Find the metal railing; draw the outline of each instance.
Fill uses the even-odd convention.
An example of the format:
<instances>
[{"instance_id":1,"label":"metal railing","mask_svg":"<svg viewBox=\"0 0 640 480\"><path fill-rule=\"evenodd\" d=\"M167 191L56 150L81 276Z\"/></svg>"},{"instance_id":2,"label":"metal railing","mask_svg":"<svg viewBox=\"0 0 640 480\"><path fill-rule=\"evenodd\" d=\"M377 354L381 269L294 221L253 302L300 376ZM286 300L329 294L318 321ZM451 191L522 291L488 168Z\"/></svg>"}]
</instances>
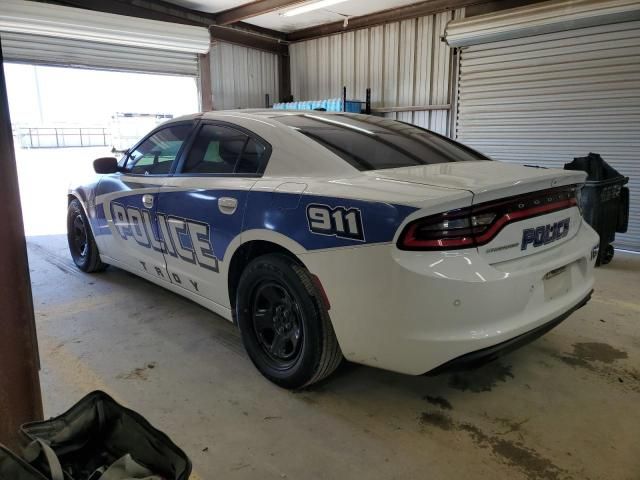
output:
<instances>
[{"instance_id":1,"label":"metal railing","mask_svg":"<svg viewBox=\"0 0 640 480\"><path fill-rule=\"evenodd\" d=\"M107 128L99 127L17 127L15 131L18 142L22 148L50 148L110 146L110 133Z\"/></svg>"}]
</instances>

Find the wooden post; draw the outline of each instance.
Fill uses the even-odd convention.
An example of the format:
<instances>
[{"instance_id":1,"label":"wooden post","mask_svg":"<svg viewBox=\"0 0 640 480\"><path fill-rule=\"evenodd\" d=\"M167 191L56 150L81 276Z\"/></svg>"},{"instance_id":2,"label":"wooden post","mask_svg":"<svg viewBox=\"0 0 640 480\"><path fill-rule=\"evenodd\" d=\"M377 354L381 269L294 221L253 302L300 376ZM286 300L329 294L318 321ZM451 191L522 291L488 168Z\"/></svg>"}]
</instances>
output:
<instances>
[{"instance_id":1,"label":"wooden post","mask_svg":"<svg viewBox=\"0 0 640 480\"><path fill-rule=\"evenodd\" d=\"M3 220L0 230L0 442L15 450L19 447L18 427L24 422L42 419L43 415L38 371L39 367L35 324L28 263L18 184L17 172L5 80L2 64L2 50L0 41L0 177L2 184L0 191L0 216Z\"/></svg>"}]
</instances>

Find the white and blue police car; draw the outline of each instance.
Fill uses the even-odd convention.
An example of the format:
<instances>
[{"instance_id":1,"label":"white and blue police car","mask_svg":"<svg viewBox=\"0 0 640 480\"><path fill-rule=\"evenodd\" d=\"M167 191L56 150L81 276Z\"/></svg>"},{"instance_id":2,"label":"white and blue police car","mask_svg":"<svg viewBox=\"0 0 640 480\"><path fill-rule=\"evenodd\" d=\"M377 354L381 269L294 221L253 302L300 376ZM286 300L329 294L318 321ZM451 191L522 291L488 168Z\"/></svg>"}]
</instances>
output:
<instances>
[{"instance_id":1,"label":"white and blue police car","mask_svg":"<svg viewBox=\"0 0 640 480\"><path fill-rule=\"evenodd\" d=\"M463 145L419 127L375 116L268 110L202 113L173 120L156 128L118 160L108 157L93 162L98 175L92 183L69 190L68 235L71 256L81 270L92 273L113 264L195 301L239 326L248 355L265 377L285 388L300 388L329 376L343 359L407 374L420 374L491 359L548 331L588 301L592 290L597 234L582 220L577 201L585 173L498 163Z\"/></svg>"}]
</instances>

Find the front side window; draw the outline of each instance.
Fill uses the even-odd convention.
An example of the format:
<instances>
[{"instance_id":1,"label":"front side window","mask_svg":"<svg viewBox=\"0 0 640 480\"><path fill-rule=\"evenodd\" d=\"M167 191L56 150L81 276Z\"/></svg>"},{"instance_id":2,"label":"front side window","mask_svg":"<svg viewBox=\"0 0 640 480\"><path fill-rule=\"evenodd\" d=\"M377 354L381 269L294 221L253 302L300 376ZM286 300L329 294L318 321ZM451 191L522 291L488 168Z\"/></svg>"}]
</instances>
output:
<instances>
[{"instance_id":1,"label":"front side window","mask_svg":"<svg viewBox=\"0 0 640 480\"><path fill-rule=\"evenodd\" d=\"M171 167L178 154L183 144L189 135L192 127L189 125L175 125L160 130L152 135L133 150L129 152L123 171L127 173L147 175L164 175L170 173Z\"/></svg>"},{"instance_id":2,"label":"front side window","mask_svg":"<svg viewBox=\"0 0 640 480\"><path fill-rule=\"evenodd\" d=\"M408 124L378 117L348 114L338 115L318 114L288 115L274 118L280 122L293 128L327 148L357 169L364 171L463 161L488 160L484 156L466 147L428 131Z\"/></svg>"},{"instance_id":3,"label":"front side window","mask_svg":"<svg viewBox=\"0 0 640 480\"><path fill-rule=\"evenodd\" d=\"M226 126L221 125L205 124L198 133L189 152L181 172L183 174L254 174L258 173L263 162L266 151L266 147L242 131Z\"/></svg>"}]
</instances>

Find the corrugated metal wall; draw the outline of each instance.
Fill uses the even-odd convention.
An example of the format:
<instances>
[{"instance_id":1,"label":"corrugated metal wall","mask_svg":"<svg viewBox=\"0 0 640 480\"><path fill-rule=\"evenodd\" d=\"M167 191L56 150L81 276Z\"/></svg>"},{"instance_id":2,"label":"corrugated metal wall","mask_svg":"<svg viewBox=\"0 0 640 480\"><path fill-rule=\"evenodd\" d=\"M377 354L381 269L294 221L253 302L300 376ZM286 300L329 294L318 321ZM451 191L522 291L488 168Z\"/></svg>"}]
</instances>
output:
<instances>
[{"instance_id":1,"label":"corrugated metal wall","mask_svg":"<svg viewBox=\"0 0 640 480\"><path fill-rule=\"evenodd\" d=\"M631 209L629 233L616 235L616 245L640 251L640 21L585 28L466 47L461 50L457 134L458 139L497 160L561 168L574 157L596 152L623 174L630 177Z\"/></svg>"},{"instance_id":2,"label":"corrugated metal wall","mask_svg":"<svg viewBox=\"0 0 640 480\"><path fill-rule=\"evenodd\" d=\"M214 110L266 107L265 94L269 95L271 104L277 101L279 97L278 86L278 79L277 56L274 54L224 42L214 41L211 48L210 59Z\"/></svg>"},{"instance_id":3,"label":"corrugated metal wall","mask_svg":"<svg viewBox=\"0 0 640 480\"><path fill-rule=\"evenodd\" d=\"M310 100L341 97L342 87L346 85L348 98L364 100L366 87L372 87L372 107L387 107L425 105L445 105L450 103L451 50L441 39L449 20L464 16L464 9L442 13L296 43L290 45L291 67L291 88L295 100ZM389 117L417 124L444 134L449 134L449 110L444 110L388 113Z\"/></svg>"}]
</instances>

